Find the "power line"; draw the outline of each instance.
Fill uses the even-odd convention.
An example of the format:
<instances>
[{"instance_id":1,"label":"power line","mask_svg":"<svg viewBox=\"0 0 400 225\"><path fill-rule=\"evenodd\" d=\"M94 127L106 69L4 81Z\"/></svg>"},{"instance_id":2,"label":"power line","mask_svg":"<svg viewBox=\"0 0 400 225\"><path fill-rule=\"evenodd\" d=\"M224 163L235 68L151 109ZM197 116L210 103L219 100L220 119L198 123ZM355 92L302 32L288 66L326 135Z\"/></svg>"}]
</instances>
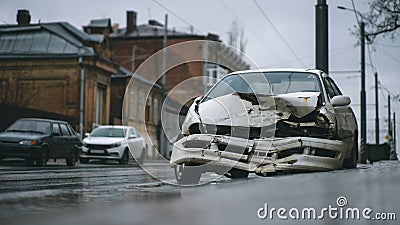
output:
<instances>
[{"instance_id":1,"label":"power line","mask_svg":"<svg viewBox=\"0 0 400 225\"><path fill-rule=\"evenodd\" d=\"M182 17L178 15L168 8L162 4L158 1L157 0L153 0L153 2L154 2L158 5L163 8L171 14L178 18L180 20L185 23L191 27L192 27L198 31L201 32L199 28L198 30L198 28L194 26Z\"/></svg>"},{"instance_id":2,"label":"power line","mask_svg":"<svg viewBox=\"0 0 400 225\"><path fill-rule=\"evenodd\" d=\"M255 37L263 44L264 44L266 48L274 54L274 55L283 60L283 58L279 55L266 43L264 39L263 39L258 35L245 23L244 22L230 7L223 2L223 0L218 1L223 5L225 9L231 13L236 19L244 25L246 29L250 31L253 35Z\"/></svg>"},{"instance_id":3,"label":"power line","mask_svg":"<svg viewBox=\"0 0 400 225\"><path fill-rule=\"evenodd\" d=\"M274 25L270 19L268 17L264 11L257 2L258 1L254 0L253 1L260 11L269 24L270 24L275 31L286 46L292 53L301 64L305 67L307 67L306 66L297 55L293 49L290 46Z\"/></svg>"},{"instance_id":4,"label":"power line","mask_svg":"<svg viewBox=\"0 0 400 225\"><path fill-rule=\"evenodd\" d=\"M387 52L388 51L383 50L381 47L377 46L375 46L388 56L399 63L400 63L400 60L395 57Z\"/></svg>"}]
</instances>

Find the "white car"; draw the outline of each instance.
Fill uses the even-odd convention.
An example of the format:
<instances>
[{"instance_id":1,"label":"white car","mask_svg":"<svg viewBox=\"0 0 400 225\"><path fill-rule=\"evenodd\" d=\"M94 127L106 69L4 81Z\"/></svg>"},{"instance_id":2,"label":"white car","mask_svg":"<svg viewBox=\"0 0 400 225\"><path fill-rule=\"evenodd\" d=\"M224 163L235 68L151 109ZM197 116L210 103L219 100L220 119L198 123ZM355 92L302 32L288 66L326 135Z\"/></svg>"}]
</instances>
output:
<instances>
[{"instance_id":1,"label":"white car","mask_svg":"<svg viewBox=\"0 0 400 225\"><path fill-rule=\"evenodd\" d=\"M81 163L88 163L90 159L99 159L103 161L110 160L118 160L120 164L127 164L129 160L130 152L134 157L136 161L140 164L144 162L146 151L146 144L143 138L137 129L129 126L100 126L92 131L83 141L82 151L79 159Z\"/></svg>"},{"instance_id":2,"label":"white car","mask_svg":"<svg viewBox=\"0 0 400 225\"><path fill-rule=\"evenodd\" d=\"M263 176L271 173L301 171L321 171L356 167L358 153L357 138L357 123L353 112L349 105L351 98L343 95L330 76L319 70L293 69L274 69L272 70L255 70L235 72L227 75L214 85L206 95L196 100L190 108L182 127L182 133L185 137L175 143L173 149L170 162L175 169L177 181L182 184L189 184L198 183L201 173L209 171L220 173L232 178L246 178L250 172Z\"/></svg>"}]
</instances>

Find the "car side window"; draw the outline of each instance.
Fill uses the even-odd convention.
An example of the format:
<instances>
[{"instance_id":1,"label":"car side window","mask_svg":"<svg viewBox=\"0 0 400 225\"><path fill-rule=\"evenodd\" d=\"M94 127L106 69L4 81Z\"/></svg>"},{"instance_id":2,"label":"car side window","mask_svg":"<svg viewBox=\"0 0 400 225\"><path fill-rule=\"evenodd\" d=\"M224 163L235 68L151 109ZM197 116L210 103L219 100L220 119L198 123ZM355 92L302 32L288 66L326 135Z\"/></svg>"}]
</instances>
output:
<instances>
[{"instance_id":1,"label":"car side window","mask_svg":"<svg viewBox=\"0 0 400 225\"><path fill-rule=\"evenodd\" d=\"M140 133L135 129L132 129L132 130L136 135L137 137L141 137Z\"/></svg>"},{"instance_id":2,"label":"car side window","mask_svg":"<svg viewBox=\"0 0 400 225\"><path fill-rule=\"evenodd\" d=\"M135 130L131 129L129 131L128 137L138 137L137 133L133 131Z\"/></svg>"},{"instance_id":3,"label":"car side window","mask_svg":"<svg viewBox=\"0 0 400 225\"><path fill-rule=\"evenodd\" d=\"M52 132L54 136L60 136L61 134L59 126L57 123L54 123L53 126L53 131Z\"/></svg>"},{"instance_id":4,"label":"car side window","mask_svg":"<svg viewBox=\"0 0 400 225\"><path fill-rule=\"evenodd\" d=\"M60 125L62 136L70 136L71 135L66 125L64 124L60 124Z\"/></svg>"},{"instance_id":5,"label":"car side window","mask_svg":"<svg viewBox=\"0 0 400 225\"><path fill-rule=\"evenodd\" d=\"M331 99L335 96L336 96L335 92L331 84L328 80L328 78L325 78L324 80L325 86L329 96Z\"/></svg>"},{"instance_id":6,"label":"car side window","mask_svg":"<svg viewBox=\"0 0 400 225\"><path fill-rule=\"evenodd\" d=\"M76 133L74 129L69 125L67 125L68 128L72 136L73 134L73 136L76 135Z\"/></svg>"},{"instance_id":7,"label":"car side window","mask_svg":"<svg viewBox=\"0 0 400 225\"><path fill-rule=\"evenodd\" d=\"M331 85L335 93L335 97L337 95L342 95L342 94L340 90L333 80L329 78L328 77L328 81Z\"/></svg>"}]
</instances>

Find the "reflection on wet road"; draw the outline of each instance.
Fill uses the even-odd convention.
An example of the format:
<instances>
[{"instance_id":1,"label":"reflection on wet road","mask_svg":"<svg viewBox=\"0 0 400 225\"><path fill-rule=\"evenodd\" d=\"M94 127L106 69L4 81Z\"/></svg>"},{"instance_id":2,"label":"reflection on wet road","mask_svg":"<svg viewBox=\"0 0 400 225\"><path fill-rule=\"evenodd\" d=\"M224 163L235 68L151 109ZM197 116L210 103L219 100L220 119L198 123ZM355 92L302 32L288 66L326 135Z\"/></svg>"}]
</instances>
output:
<instances>
[{"instance_id":1,"label":"reflection on wet road","mask_svg":"<svg viewBox=\"0 0 400 225\"><path fill-rule=\"evenodd\" d=\"M53 164L44 168L26 167L17 163L10 163L0 166L0 222L7 225L16 224L83 224L87 225L120 224L284 224L376 224L371 220L334 220L330 219L318 220L279 220L278 218L261 220L256 216L257 210L267 202L269 207L301 208L314 207L318 209L332 205L337 207L336 199L341 196L347 197L349 207L370 207L376 211L394 212L399 216L400 197L397 193L400 185L400 161L386 161L368 165L359 165L357 169L326 172L275 176L262 178L253 175L248 179L235 181L225 178L220 178L216 181L205 185L188 188L182 188L159 181L146 174L141 168L134 165L102 164L77 165L71 168L57 164ZM159 174L170 174L170 168L156 162L148 162L148 167L159 171ZM390 224L397 224L393 221L378 221ZM164 181L173 180L173 177L164 177Z\"/></svg>"}]
</instances>

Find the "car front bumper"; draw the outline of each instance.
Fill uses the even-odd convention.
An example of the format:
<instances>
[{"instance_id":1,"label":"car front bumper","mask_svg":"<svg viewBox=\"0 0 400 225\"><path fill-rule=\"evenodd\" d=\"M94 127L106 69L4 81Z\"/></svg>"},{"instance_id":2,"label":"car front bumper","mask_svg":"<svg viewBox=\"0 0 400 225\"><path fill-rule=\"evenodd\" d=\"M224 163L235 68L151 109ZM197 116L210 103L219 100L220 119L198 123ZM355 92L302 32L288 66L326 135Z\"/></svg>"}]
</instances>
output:
<instances>
[{"instance_id":1,"label":"car front bumper","mask_svg":"<svg viewBox=\"0 0 400 225\"><path fill-rule=\"evenodd\" d=\"M99 149L90 149L86 147L83 146L82 149L80 156L80 158L89 159L98 159L113 160L117 160L121 159L125 148L124 146L114 147L115 148Z\"/></svg>"},{"instance_id":2,"label":"car front bumper","mask_svg":"<svg viewBox=\"0 0 400 225\"><path fill-rule=\"evenodd\" d=\"M35 146L31 146L16 144L2 144L4 143L0 144L0 157L3 158L22 158L26 159L29 158L34 158L40 156L42 149L40 145Z\"/></svg>"},{"instance_id":3,"label":"car front bumper","mask_svg":"<svg viewBox=\"0 0 400 225\"><path fill-rule=\"evenodd\" d=\"M172 167L179 164L194 165L205 165L216 166L228 168L234 168L264 175L271 173L282 171L322 171L338 169L342 167L343 162L346 152L349 148L349 144L342 141L316 138L304 137L268 138L250 140L242 138L208 134L194 134L181 139L174 144L170 162Z\"/></svg>"}]
</instances>

